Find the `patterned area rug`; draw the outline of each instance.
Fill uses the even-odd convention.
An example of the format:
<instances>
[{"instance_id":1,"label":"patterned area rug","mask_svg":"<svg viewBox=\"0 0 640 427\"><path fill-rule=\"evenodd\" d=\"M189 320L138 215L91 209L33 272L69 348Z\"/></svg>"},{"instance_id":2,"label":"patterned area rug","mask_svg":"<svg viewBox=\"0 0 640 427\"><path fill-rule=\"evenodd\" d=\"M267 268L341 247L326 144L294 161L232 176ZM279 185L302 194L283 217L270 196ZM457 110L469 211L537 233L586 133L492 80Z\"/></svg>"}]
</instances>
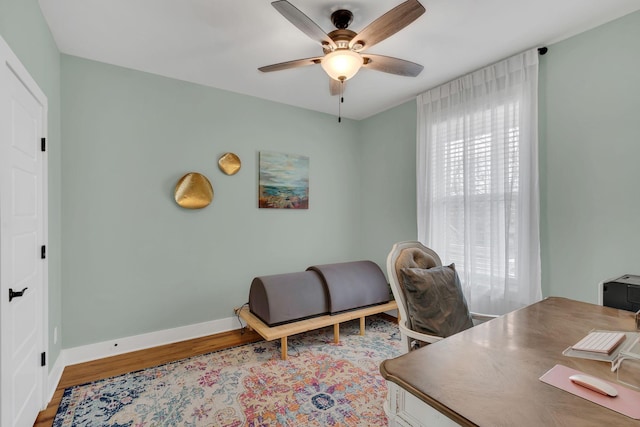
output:
<instances>
[{"instance_id":1,"label":"patterned area rug","mask_svg":"<svg viewBox=\"0 0 640 427\"><path fill-rule=\"evenodd\" d=\"M383 408L387 387L379 372L379 365L385 359L401 354L398 326L375 315L367 319L365 336L359 336L358 320L340 324L340 344L334 344L332 327L289 337L288 360L280 360L280 341L254 343L191 358L87 384L66 389L53 424L54 427L73 426L126 426L130 427L171 426L387 426L387 420Z\"/></svg>"}]
</instances>

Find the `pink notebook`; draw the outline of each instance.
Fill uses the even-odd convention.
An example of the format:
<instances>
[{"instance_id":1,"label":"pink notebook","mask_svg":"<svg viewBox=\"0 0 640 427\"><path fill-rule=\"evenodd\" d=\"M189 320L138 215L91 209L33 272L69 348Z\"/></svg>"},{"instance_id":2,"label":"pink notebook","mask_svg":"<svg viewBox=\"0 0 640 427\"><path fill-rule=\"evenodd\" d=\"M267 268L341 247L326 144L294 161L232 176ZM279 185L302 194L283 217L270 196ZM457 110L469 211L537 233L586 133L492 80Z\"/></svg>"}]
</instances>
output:
<instances>
[{"instance_id":1,"label":"pink notebook","mask_svg":"<svg viewBox=\"0 0 640 427\"><path fill-rule=\"evenodd\" d=\"M543 375L539 379L544 382L612 410L635 419L640 419L640 392L632 390L617 383L605 381L614 387L618 390L618 396L614 397L609 397L575 384L568 378L573 374L585 374L580 371L558 364Z\"/></svg>"}]
</instances>

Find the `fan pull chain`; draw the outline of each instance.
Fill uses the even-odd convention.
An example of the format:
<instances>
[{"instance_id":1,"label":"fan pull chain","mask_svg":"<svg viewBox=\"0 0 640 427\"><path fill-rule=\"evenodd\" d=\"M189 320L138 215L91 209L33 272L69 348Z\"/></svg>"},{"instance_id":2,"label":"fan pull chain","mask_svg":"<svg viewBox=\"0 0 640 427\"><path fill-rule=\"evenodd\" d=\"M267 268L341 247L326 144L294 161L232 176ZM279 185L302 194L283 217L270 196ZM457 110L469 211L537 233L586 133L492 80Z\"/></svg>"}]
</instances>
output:
<instances>
[{"instance_id":1,"label":"fan pull chain","mask_svg":"<svg viewBox=\"0 0 640 427\"><path fill-rule=\"evenodd\" d=\"M341 105L344 101L343 92L344 94L344 78L340 79L340 88L339 107L339 111L338 122L341 123Z\"/></svg>"}]
</instances>

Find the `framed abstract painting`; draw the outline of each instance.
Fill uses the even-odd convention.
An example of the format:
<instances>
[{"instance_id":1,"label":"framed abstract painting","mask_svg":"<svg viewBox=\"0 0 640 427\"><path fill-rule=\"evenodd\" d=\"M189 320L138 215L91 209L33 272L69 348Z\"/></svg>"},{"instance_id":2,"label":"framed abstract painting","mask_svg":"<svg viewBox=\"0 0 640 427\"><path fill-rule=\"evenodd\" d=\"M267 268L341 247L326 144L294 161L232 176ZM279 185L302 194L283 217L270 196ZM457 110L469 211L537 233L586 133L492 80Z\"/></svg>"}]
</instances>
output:
<instances>
[{"instance_id":1,"label":"framed abstract painting","mask_svg":"<svg viewBox=\"0 0 640 427\"><path fill-rule=\"evenodd\" d=\"M309 158L305 156L262 151L259 154L259 208L288 209L308 209L309 203Z\"/></svg>"}]
</instances>

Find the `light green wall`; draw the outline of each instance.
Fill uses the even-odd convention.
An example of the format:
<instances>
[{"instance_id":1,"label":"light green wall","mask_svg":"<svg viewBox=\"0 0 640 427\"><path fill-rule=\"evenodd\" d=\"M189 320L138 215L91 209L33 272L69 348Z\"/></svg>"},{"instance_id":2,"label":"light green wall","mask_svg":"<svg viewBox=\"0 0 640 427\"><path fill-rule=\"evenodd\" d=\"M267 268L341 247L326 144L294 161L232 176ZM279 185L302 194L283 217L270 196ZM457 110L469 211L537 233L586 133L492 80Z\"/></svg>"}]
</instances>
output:
<instances>
[{"instance_id":1,"label":"light green wall","mask_svg":"<svg viewBox=\"0 0 640 427\"><path fill-rule=\"evenodd\" d=\"M386 258L394 242L406 240L415 240L417 235L416 206L416 102L413 100L404 104L362 121L361 137L363 146L362 154L362 213L360 226L362 231L362 257L378 263L385 270Z\"/></svg>"},{"instance_id":2,"label":"light green wall","mask_svg":"<svg viewBox=\"0 0 640 427\"><path fill-rule=\"evenodd\" d=\"M394 241L415 238L415 105L412 101L361 122L345 120L339 126L333 117L76 58L60 56L35 0L0 0L0 32L49 98L49 284L50 362L57 358L61 344L53 345L53 328L58 328L67 347L232 316L231 308L246 301L252 276L301 270L310 264L368 258L383 266L386 254ZM595 284L603 279L626 273L640 273L636 243L640 234L639 152L640 148L640 87L636 76L640 67L640 12L554 45L541 60L540 82L542 251L543 293L595 302ZM257 157L261 149L308 155L311 159L311 208L307 211L273 211L256 209ZM201 211L186 211L176 206L170 194L177 178L194 169L210 177L216 193L212 205ZM227 151L238 152L244 164L240 174L227 177L215 167L218 156Z\"/></svg>"},{"instance_id":3,"label":"light green wall","mask_svg":"<svg viewBox=\"0 0 640 427\"><path fill-rule=\"evenodd\" d=\"M549 52L540 58L540 107L541 253L544 296L563 296L593 303L597 302L597 282L627 273L640 274L640 135L640 11L549 47ZM413 101L362 121L363 157L362 248L364 256L384 265L384 259L393 241L416 239L415 158L415 102Z\"/></svg>"},{"instance_id":4,"label":"light green wall","mask_svg":"<svg viewBox=\"0 0 640 427\"><path fill-rule=\"evenodd\" d=\"M60 167L61 161L60 138L60 54L50 33L36 0L0 0L0 34L30 73L48 99L48 170L49 200L48 238L49 330L49 367L52 367L61 350L61 339L54 343L54 329L57 328L60 336L61 316L61 185Z\"/></svg>"},{"instance_id":5,"label":"light green wall","mask_svg":"<svg viewBox=\"0 0 640 427\"><path fill-rule=\"evenodd\" d=\"M188 83L64 55L62 59L62 97L64 152L62 163L64 248L63 253L63 323L65 348L233 316L233 308L247 302L250 283L255 276L301 271L311 265L358 259L359 241L361 149L357 122L326 115ZM310 157L310 208L306 210L257 209L258 153L262 150L298 154ZM212 204L203 210L184 210L172 199L176 181L190 170L203 173L211 180L215 194ZM238 175L226 176L218 169L217 160L224 152L238 153L243 165Z\"/></svg>"},{"instance_id":6,"label":"light green wall","mask_svg":"<svg viewBox=\"0 0 640 427\"><path fill-rule=\"evenodd\" d=\"M540 76L541 88L541 159L543 178L541 185L542 225L541 230L544 294L568 297L589 302L597 302L596 284L600 281L627 273L640 275L640 11L554 45L542 59Z\"/></svg>"}]
</instances>

